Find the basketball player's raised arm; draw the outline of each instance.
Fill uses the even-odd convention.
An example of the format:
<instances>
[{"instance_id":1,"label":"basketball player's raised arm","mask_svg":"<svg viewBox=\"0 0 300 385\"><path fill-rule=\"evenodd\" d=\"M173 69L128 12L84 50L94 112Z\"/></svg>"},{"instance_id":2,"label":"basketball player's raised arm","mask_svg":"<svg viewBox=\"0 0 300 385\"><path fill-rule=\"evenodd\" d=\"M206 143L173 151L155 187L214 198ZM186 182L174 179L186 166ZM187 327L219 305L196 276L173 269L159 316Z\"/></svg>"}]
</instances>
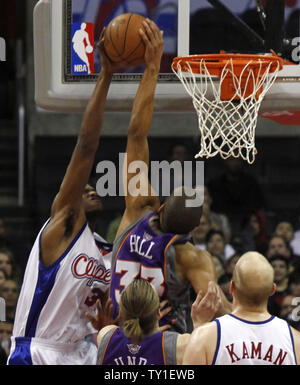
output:
<instances>
[{"instance_id":1,"label":"basketball player's raised arm","mask_svg":"<svg viewBox=\"0 0 300 385\"><path fill-rule=\"evenodd\" d=\"M82 196L85 187L89 179L93 164L96 151L98 147L105 106L107 95L111 81L113 72L110 71L110 67L104 64L101 72L99 76L93 93L89 101L84 114L81 127L73 154L62 183L58 194L52 207L51 216L55 215L57 211L67 208L78 212L82 202ZM103 43L102 39L99 50L101 51ZM101 62L104 63L105 59Z\"/></svg>"},{"instance_id":2,"label":"basketball player's raised arm","mask_svg":"<svg viewBox=\"0 0 300 385\"><path fill-rule=\"evenodd\" d=\"M146 47L145 54L145 61L146 67L134 101L128 132L127 149L126 148L127 158L127 167L124 168L125 172L124 188L126 193L126 208L125 215L130 223L137 218L148 207L157 209L159 206L159 201L157 196L152 196L151 191L151 187L148 180L148 170L137 170L130 171L130 165L133 166L133 161L141 161L148 169L149 163L149 151L147 138L152 120L154 101L154 96L158 78L163 50L163 34L152 21L148 20L144 23L144 31L139 30ZM140 184L136 187L147 191L145 195L134 196L136 190L134 184L130 181L139 173Z\"/></svg>"},{"instance_id":3,"label":"basketball player's raised arm","mask_svg":"<svg viewBox=\"0 0 300 385\"><path fill-rule=\"evenodd\" d=\"M83 205L83 194L89 179L98 146L107 95L111 81L113 72L113 67L103 53L103 48L104 40L102 36L99 45L99 50L101 57L102 65L102 69L97 81L95 88L86 108L75 148L59 191L52 205L51 212L51 221L44 230L41 244L42 248L42 257L44 265L50 265L55 262L68 244L69 240L78 232L86 220L85 211Z\"/></svg>"}]
</instances>

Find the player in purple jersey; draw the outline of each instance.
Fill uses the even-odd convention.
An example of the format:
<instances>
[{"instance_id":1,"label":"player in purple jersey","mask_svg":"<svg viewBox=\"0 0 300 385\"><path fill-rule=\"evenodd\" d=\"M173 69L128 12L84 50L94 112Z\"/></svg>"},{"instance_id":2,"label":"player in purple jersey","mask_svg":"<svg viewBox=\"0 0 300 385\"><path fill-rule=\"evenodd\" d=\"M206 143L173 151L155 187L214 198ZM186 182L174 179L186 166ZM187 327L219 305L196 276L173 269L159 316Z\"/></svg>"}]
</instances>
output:
<instances>
[{"instance_id":1,"label":"player in purple jersey","mask_svg":"<svg viewBox=\"0 0 300 385\"><path fill-rule=\"evenodd\" d=\"M103 328L98 335L98 354L97 363L103 365L173 365L182 364L183 355L188 342L190 338L190 334L180 334L175 332L163 331L159 331L158 320L160 317L160 304L158 295L154 287L148 281L139 279L134 281L121 293L120 306L121 327L110 325ZM199 293L192 307L192 316L194 329L211 320L221 303L217 287L214 282L210 282L208 290L203 299Z\"/></svg>"},{"instance_id":2,"label":"player in purple jersey","mask_svg":"<svg viewBox=\"0 0 300 385\"><path fill-rule=\"evenodd\" d=\"M186 207L186 200L194 198L186 195L187 190L180 188L178 197L177 190L168 197L162 206L157 195L153 191L148 179L149 151L147 138L152 119L154 100L154 94L158 77L163 49L163 34L152 21L148 20L144 23L145 32L139 31L146 45L145 60L146 67L134 101L130 122L128 130L126 167L127 173L125 177L126 182L125 191L126 208L119 227L114 244L113 253L113 271L110 290L110 295L114 309L114 316L118 315L118 307L121 291L137 278L149 280L155 287L161 299L168 299L172 307L172 318L178 323L173 326L177 332L187 332L186 319L190 310L189 292L191 285L197 294L201 290L206 293L209 281L216 279L214 262L208 252L196 249L188 240L187 234L198 225L202 212L202 207ZM137 173L129 171L131 166L136 160L148 166L139 170L139 184L134 192L134 183L137 178ZM222 304L218 316L231 311L231 305L222 293ZM145 190L147 194L139 194L137 188Z\"/></svg>"}]
</instances>

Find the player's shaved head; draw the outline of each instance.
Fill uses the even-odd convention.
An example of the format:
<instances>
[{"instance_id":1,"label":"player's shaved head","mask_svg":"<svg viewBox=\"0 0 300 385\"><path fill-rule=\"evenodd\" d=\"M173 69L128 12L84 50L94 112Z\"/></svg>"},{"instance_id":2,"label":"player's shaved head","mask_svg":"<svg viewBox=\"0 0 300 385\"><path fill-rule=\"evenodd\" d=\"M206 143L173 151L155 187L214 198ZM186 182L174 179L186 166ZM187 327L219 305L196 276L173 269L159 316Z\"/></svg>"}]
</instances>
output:
<instances>
[{"instance_id":1,"label":"player's shaved head","mask_svg":"<svg viewBox=\"0 0 300 385\"><path fill-rule=\"evenodd\" d=\"M190 188L184 187L177 187L172 193L166 200L164 209L162 213L161 225L164 232L178 234L187 234L193 230L199 224L202 213L202 204L195 207L187 207L187 201L196 201L197 198L199 198L199 193L195 190Z\"/></svg>"},{"instance_id":2,"label":"player's shaved head","mask_svg":"<svg viewBox=\"0 0 300 385\"><path fill-rule=\"evenodd\" d=\"M234 270L232 280L234 284L236 295L240 303L249 305L258 306L264 304L268 299L272 292L274 285L274 271L271 265L265 257L259 253L255 252L246 252L238 261Z\"/></svg>"}]
</instances>

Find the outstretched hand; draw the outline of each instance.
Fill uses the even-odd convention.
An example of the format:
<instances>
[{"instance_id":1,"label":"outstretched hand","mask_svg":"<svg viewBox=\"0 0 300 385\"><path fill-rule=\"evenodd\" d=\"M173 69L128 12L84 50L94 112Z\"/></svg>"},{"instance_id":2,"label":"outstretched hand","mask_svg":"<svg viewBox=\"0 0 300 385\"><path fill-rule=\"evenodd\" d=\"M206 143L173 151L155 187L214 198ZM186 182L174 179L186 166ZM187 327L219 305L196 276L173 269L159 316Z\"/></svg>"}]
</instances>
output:
<instances>
[{"instance_id":1,"label":"outstretched hand","mask_svg":"<svg viewBox=\"0 0 300 385\"><path fill-rule=\"evenodd\" d=\"M110 325L115 325L119 322L120 316L119 316L115 319L113 319L113 306L111 302L111 301L110 297L106 302L104 306L103 305L101 309L100 302L99 298L96 303L96 308L97 312L95 317L89 313L87 311L85 314L88 319L91 323L94 328L95 329L99 331L100 330L104 327Z\"/></svg>"},{"instance_id":2,"label":"outstretched hand","mask_svg":"<svg viewBox=\"0 0 300 385\"><path fill-rule=\"evenodd\" d=\"M110 60L106 53L104 48L105 34L106 29L105 26L101 32L99 40L97 44L98 51L101 59L102 70L106 72L106 73L113 74L116 70L118 67L118 65L117 65Z\"/></svg>"},{"instance_id":3,"label":"outstretched hand","mask_svg":"<svg viewBox=\"0 0 300 385\"><path fill-rule=\"evenodd\" d=\"M201 290L198 294L197 297L192 306L191 313L192 321L193 319L194 329L199 326L211 321L220 307L222 302L218 287L214 281L209 281L208 288L206 293L203 298L203 293Z\"/></svg>"},{"instance_id":4,"label":"outstretched hand","mask_svg":"<svg viewBox=\"0 0 300 385\"><path fill-rule=\"evenodd\" d=\"M159 317L158 319L159 321L165 316L172 310L171 306L167 306L166 308L166 305L168 305L168 300L165 300L160 303L159 313ZM162 326L161 326L157 329L162 332L167 330L171 328L171 325L167 324Z\"/></svg>"},{"instance_id":5,"label":"outstretched hand","mask_svg":"<svg viewBox=\"0 0 300 385\"><path fill-rule=\"evenodd\" d=\"M143 23L143 30L142 27L139 31L141 37L144 42L146 47L144 60L147 67L152 66L158 72L160 68L162 53L163 55L163 48L164 44L163 39L163 30L162 32L152 20L146 19Z\"/></svg>"}]
</instances>

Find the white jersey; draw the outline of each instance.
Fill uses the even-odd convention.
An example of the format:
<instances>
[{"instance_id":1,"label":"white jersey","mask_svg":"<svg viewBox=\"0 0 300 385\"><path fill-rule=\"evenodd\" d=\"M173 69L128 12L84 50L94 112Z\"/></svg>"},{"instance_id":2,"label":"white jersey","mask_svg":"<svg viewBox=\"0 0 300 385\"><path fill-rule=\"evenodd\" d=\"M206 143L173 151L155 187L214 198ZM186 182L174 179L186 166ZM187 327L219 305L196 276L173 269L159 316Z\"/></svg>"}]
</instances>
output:
<instances>
[{"instance_id":1,"label":"white jersey","mask_svg":"<svg viewBox=\"0 0 300 385\"><path fill-rule=\"evenodd\" d=\"M296 365L297 363L294 347L293 336L290 327L287 322L272 315L268 320L260 322L252 322L241 319L231 314L228 314L216 319L218 334L216 350L212 364L219 365Z\"/></svg>"},{"instance_id":2,"label":"white jersey","mask_svg":"<svg viewBox=\"0 0 300 385\"><path fill-rule=\"evenodd\" d=\"M91 358L86 359L87 349L85 337L96 332L86 317L85 312L95 313L96 309L95 305L100 291L104 292L108 289L110 282L111 254L109 247L105 248L105 244L99 245L103 240L97 235L92 233L86 222L65 251L55 263L48 267L44 266L40 259L40 245L42 232L48 221L40 232L32 248L26 268L22 287L17 306L13 332L11 352L8 360L8 364L49 364L56 363L58 353L65 357L64 351L66 347L70 358L69 364L95 363L96 357L91 354ZM58 350L53 356L46 354L49 359L43 359L43 352L47 346L52 351ZM82 362L76 362L77 357L81 357ZM79 349L83 352L78 355L75 351ZM62 362L66 363L66 357Z\"/></svg>"}]
</instances>

